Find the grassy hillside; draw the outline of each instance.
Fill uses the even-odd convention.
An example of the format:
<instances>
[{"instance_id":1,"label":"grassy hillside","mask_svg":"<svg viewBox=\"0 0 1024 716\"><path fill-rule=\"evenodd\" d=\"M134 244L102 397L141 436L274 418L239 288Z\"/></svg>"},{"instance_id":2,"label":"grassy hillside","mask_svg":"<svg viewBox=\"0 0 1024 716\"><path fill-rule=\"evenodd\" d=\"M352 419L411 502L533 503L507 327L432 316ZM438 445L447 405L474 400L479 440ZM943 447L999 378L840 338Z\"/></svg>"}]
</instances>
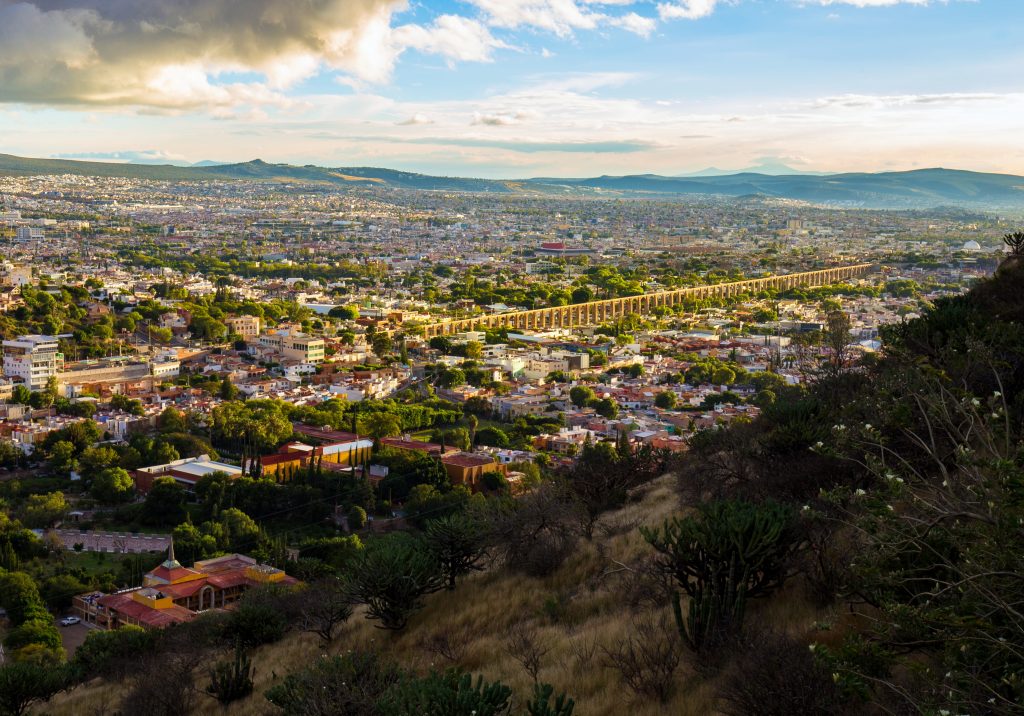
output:
<instances>
[{"instance_id":1,"label":"grassy hillside","mask_svg":"<svg viewBox=\"0 0 1024 716\"><path fill-rule=\"evenodd\" d=\"M635 566L652 553L636 529L639 525L655 526L679 508L675 476L666 476L641 489L634 502L604 518L605 528L551 576L541 579L522 576L497 567L467 578L455 591L432 594L406 630L396 633L379 629L356 613L327 650L312 635L291 633L281 642L260 648L255 654L256 694L223 710L214 699L200 696L198 714L273 714L281 712L266 701L262 693L288 672L322 656L353 650L378 650L406 666L425 671L454 665L513 686L516 694L528 694L533 680L507 649L508 633L523 629L548 650L542 657L538 678L575 697L579 716L612 716L628 712L636 716L659 716L667 713L696 716L714 712L715 682L698 674L685 655L675 677L676 687L666 703L631 692L615 669L608 666L602 647L611 648L636 632L638 621L664 617L670 638L674 629L668 609L655 608L641 597L638 577L622 565ZM754 606L756 613L802 640L814 633L814 624L827 616L806 601L796 585L773 601ZM38 712L72 716L111 712L120 699L124 688L98 680L57 697ZM209 680L200 668L199 685Z\"/></svg>"}]
</instances>

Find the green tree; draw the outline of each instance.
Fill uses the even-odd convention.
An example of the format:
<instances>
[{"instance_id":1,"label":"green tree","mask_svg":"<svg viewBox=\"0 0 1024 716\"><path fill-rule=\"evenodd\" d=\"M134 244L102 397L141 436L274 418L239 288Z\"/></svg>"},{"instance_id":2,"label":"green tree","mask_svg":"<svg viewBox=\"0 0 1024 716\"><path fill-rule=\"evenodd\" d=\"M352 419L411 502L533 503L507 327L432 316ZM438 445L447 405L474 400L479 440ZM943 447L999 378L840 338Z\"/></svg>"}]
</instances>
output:
<instances>
[{"instance_id":1,"label":"green tree","mask_svg":"<svg viewBox=\"0 0 1024 716\"><path fill-rule=\"evenodd\" d=\"M62 492L57 491L44 494L30 495L26 500L23 510L23 522L30 527L44 528L50 527L63 518L68 509L68 505Z\"/></svg>"},{"instance_id":2,"label":"green tree","mask_svg":"<svg viewBox=\"0 0 1024 716\"><path fill-rule=\"evenodd\" d=\"M129 500L134 493L134 482L130 474L125 469L113 467L100 471L93 480L90 490L93 497L105 504L115 504Z\"/></svg>"},{"instance_id":3,"label":"green tree","mask_svg":"<svg viewBox=\"0 0 1024 716\"><path fill-rule=\"evenodd\" d=\"M23 716L34 703L48 701L52 696L66 688L68 682L65 670L48 664L42 664L22 662L12 662L0 667L0 712L6 716Z\"/></svg>"},{"instance_id":4,"label":"green tree","mask_svg":"<svg viewBox=\"0 0 1024 716\"><path fill-rule=\"evenodd\" d=\"M578 385L570 389L569 394L570 400L577 408L581 408L589 404L596 399L596 395L592 388L588 386Z\"/></svg>"},{"instance_id":5,"label":"green tree","mask_svg":"<svg viewBox=\"0 0 1024 716\"><path fill-rule=\"evenodd\" d=\"M464 514L453 514L429 521L424 530L424 538L427 548L441 567L443 575L447 582L448 589L455 589L456 579L473 571L482 569L482 562L486 555L486 547L484 541L485 529L480 522Z\"/></svg>"},{"instance_id":6,"label":"green tree","mask_svg":"<svg viewBox=\"0 0 1024 716\"><path fill-rule=\"evenodd\" d=\"M220 385L219 394L220 398L225 401L231 401L236 399L239 393L238 387L234 386L230 379L230 376L225 375Z\"/></svg>"},{"instance_id":7,"label":"green tree","mask_svg":"<svg viewBox=\"0 0 1024 716\"><path fill-rule=\"evenodd\" d=\"M171 477L159 477L154 480L152 487L146 496L142 511L142 518L145 523L152 525L174 525L182 522L185 517L185 506L186 496L184 488Z\"/></svg>"},{"instance_id":8,"label":"green tree","mask_svg":"<svg viewBox=\"0 0 1024 716\"><path fill-rule=\"evenodd\" d=\"M677 401L677 397L675 393L671 391L661 391L655 397L655 405L659 408L666 410L670 410L676 407Z\"/></svg>"},{"instance_id":9,"label":"green tree","mask_svg":"<svg viewBox=\"0 0 1024 716\"><path fill-rule=\"evenodd\" d=\"M595 402L594 407L597 414L607 419L612 420L618 417L619 411L618 403L612 398L605 398Z\"/></svg>"},{"instance_id":10,"label":"green tree","mask_svg":"<svg viewBox=\"0 0 1024 716\"><path fill-rule=\"evenodd\" d=\"M79 460L81 465L83 477L87 479L93 479L103 471L118 465L120 457L117 451L111 447L106 445L88 447L81 455Z\"/></svg>"}]
</instances>

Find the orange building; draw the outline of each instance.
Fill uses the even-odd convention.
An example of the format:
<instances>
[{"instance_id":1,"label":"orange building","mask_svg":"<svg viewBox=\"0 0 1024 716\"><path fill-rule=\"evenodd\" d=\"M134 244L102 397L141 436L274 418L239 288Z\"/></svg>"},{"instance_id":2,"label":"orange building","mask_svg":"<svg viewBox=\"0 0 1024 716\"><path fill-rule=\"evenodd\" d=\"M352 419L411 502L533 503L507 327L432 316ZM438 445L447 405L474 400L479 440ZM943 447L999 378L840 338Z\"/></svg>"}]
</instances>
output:
<instances>
[{"instance_id":1,"label":"orange building","mask_svg":"<svg viewBox=\"0 0 1024 716\"><path fill-rule=\"evenodd\" d=\"M182 566L175 558L172 543L165 561L144 576L142 586L110 594L96 592L73 597L73 609L83 621L107 629L115 629L125 625L135 625L147 628L158 628L191 620L199 613L211 609L228 607L239 600L247 589L266 584L296 584L297 580L280 570L243 555L233 554L198 562L190 569Z\"/></svg>"},{"instance_id":2,"label":"orange building","mask_svg":"<svg viewBox=\"0 0 1024 716\"><path fill-rule=\"evenodd\" d=\"M440 460L448 476L450 482L454 485L465 485L475 492L480 489L480 482L484 474L493 472L504 475L506 471L505 465L500 464L492 457L488 455L461 452L456 454L443 456Z\"/></svg>"}]
</instances>

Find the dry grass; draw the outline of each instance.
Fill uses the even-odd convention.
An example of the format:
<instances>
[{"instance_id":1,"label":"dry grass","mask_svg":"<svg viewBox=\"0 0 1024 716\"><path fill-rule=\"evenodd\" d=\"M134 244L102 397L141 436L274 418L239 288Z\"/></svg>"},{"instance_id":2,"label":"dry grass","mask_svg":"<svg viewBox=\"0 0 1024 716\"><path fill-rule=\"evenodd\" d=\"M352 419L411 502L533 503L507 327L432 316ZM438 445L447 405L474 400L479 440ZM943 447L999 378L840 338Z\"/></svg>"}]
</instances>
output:
<instances>
[{"instance_id":1,"label":"dry grass","mask_svg":"<svg viewBox=\"0 0 1024 716\"><path fill-rule=\"evenodd\" d=\"M529 578L496 568L466 578L455 591L434 594L401 634L378 629L359 612L345 625L329 648L323 650L312 635L290 634L282 641L262 648L254 654L256 688L252 697L231 705L226 711L212 698L200 697L198 714L279 714L263 697L263 692L291 671L296 670L322 654L335 654L354 649L378 649L404 666L422 670L455 666L505 682L524 698L532 691L532 679L508 649L508 633L520 623L548 650L541 659L538 678L575 697L579 716L660 716L667 713L692 716L714 713L715 684L696 677L686 655L677 673L677 689L666 705L637 698L622 684L618 674L606 666L600 646L612 644L632 634L634 614L622 605L622 567L651 553L635 526L659 524L679 509L672 476L665 476L647 486L631 503L601 521L611 529L598 531L593 542L582 542L567 562L548 578ZM765 603L752 605L751 613L800 638L811 637L814 623L825 618L794 586ZM124 688L98 681L57 697L38 711L60 715L112 713ZM208 681L204 670L196 679L201 689Z\"/></svg>"}]
</instances>

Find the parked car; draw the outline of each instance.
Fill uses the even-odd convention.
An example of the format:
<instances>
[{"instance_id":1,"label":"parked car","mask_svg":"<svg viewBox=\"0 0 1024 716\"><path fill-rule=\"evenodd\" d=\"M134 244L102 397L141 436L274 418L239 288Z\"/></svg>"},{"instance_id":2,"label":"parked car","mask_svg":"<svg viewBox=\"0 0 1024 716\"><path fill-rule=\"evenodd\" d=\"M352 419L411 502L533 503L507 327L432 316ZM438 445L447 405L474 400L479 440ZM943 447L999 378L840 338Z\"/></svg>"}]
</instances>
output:
<instances>
[{"instance_id":1,"label":"parked car","mask_svg":"<svg viewBox=\"0 0 1024 716\"><path fill-rule=\"evenodd\" d=\"M80 623L81 619L76 616L69 616L61 620L60 623L63 626L69 626L74 625Z\"/></svg>"}]
</instances>

